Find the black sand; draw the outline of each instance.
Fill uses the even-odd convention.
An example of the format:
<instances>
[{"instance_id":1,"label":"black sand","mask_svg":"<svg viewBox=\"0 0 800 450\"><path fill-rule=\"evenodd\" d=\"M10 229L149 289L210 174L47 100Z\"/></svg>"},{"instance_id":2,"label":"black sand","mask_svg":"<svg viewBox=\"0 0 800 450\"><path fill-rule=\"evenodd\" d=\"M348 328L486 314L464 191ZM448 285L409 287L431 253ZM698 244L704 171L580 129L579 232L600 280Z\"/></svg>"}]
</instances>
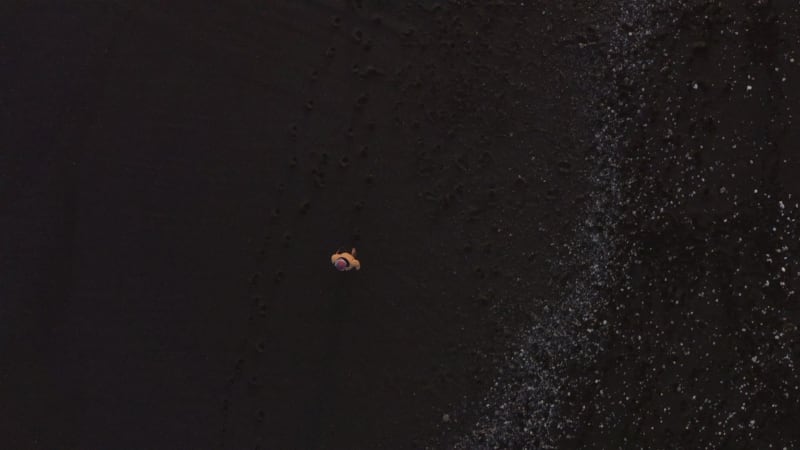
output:
<instances>
[{"instance_id":1,"label":"black sand","mask_svg":"<svg viewBox=\"0 0 800 450\"><path fill-rule=\"evenodd\" d=\"M790 448L798 446L798 308L797 227L800 161L793 118L798 99L798 7L787 1L752 1L736 7L716 2L400 2L324 1L196 2L182 6L153 2L74 3L68 6L19 2L0 5L1 228L4 232L0 308L4 362L0 366L0 439L7 448L627 448ZM328 263L333 250L355 246L363 266L360 272L338 273Z\"/></svg>"}]
</instances>

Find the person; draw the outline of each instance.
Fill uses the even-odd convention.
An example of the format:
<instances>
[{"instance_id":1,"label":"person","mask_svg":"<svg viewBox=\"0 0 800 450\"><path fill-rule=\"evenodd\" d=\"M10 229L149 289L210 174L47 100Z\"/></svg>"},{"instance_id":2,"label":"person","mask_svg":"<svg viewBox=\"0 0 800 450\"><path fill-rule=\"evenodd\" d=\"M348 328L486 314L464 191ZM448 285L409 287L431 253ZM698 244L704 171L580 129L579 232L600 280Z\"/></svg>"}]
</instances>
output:
<instances>
[{"instance_id":1,"label":"person","mask_svg":"<svg viewBox=\"0 0 800 450\"><path fill-rule=\"evenodd\" d=\"M340 271L348 271L353 269L360 270L360 263L358 259L356 259L356 249L352 248L350 252L340 252L338 249L331 257L331 261L335 268Z\"/></svg>"}]
</instances>

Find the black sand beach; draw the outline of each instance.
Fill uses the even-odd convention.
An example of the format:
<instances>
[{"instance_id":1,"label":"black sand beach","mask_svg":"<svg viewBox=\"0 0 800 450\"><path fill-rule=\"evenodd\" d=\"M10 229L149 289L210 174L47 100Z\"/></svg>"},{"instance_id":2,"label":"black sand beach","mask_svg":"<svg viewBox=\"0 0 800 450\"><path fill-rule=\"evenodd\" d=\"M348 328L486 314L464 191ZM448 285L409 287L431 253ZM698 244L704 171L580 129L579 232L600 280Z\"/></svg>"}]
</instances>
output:
<instances>
[{"instance_id":1,"label":"black sand beach","mask_svg":"<svg viewBox=\"0 0 800 450\"><path fill-rule=\"evenodd\" d=\"M43 1L0 4L0 144L0 229L4 233L0 297L0 440L6 448L221 448L225 449L496 448L794 448L800 445L800 377L794 362L800 357L798 240L800 137L793 122L800 95L798 6L788 1L517 1L238 1L224 2L77 2L57 6ZM330 265L331 252L356 247L363 269L340 274Z\"/></svg>"}]
</instances>

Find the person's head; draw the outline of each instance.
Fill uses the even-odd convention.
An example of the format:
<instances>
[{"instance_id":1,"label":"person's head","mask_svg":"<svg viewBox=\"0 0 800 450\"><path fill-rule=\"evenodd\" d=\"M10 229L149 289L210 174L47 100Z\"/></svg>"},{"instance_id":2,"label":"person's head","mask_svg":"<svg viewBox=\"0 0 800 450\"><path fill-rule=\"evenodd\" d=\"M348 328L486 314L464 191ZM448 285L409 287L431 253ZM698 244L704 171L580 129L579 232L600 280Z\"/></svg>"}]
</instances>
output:
<instances>
[{"instance_id":1,"label":"person's head","mask_svg":"<svg viewBox=\"0 0 800 450\"><path fill-rule=\"evenodd\" d=\"M337 270L342 271L346 270L347 266L348 266L347 261L343 258L338 258L334 263L334 265Z\"/></svg>"}]
</instances>

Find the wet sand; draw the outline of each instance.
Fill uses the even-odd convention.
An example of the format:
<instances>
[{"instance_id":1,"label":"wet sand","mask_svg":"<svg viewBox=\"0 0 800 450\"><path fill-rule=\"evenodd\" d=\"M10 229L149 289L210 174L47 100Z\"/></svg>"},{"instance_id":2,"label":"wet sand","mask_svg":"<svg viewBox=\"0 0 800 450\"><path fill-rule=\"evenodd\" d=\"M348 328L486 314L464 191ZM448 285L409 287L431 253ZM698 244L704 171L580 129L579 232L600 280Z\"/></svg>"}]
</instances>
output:
<instances>
[{"instance_id":1,"label":"wet sand","mask_svg":"<svg viewBox=\"0 0 800 450\"><path fill-rule=\"evenodd\" d=\"M196 2L186 7L149 2L53 7L9 3L0 7L0 24L10 38L4 47L2 145L2 226L6 240L0 310L6 364L0 375L0 434L11 448L499 448L662 446L693 448L796 446L798 405L797 200L800 193L793 114L798 100L796 7L786 2L750 2L748 7L633 2L386 2L321 0L304 2ZM339 248L357 247L363 270L341 274L330 267L329 255Z\"/></svg>"}]
</instances>

